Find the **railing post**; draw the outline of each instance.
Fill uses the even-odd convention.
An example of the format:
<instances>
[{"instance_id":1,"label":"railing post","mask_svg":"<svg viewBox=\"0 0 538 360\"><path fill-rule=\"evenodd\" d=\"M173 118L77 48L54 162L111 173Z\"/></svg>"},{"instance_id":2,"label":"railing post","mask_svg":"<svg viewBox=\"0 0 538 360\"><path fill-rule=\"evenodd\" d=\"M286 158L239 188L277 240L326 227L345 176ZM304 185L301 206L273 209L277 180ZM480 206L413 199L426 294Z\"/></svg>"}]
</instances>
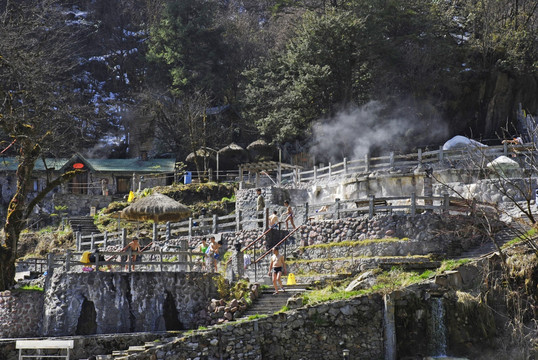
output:
<instances>
[{"instance_id":1,"label":"railing post","mask_svg":"<svg viewBox=\"0 0 538 360\"><path fill-rule=\"evenodd\" d=\"M443 162L444 160L444 152L442 144L440 147L439 145L438 160L439 162Z\"/></svg>"},{"instance_id":2,"label":"railing post","mask_svg":"<svg viewBox=\"0 0 538 360\"><path fill-rule=\"evenodd\" d=\"M190 239L191 238L193 234L193 218L191 217L189 217L188 231L188 235Z\"/></svg>"},{"instance_id":3,"label":"railing post","mask_svg":"<svg viewBox=\"0 0 538 360\"><path fill-rule=\"evenodd\" d=\"M305 206L305 210L304 221L303 223L306 224L308 222L309 216L308 217L309 213L309 205L307 201L304 206Z\"/></svg>"},{"instance_id":4,"label":"railing post","mask_svg":"<svg viewBox=\"0 0 538 360\"><path fill-rule=\"evenodd\" d=\"M132 251L131 247L129 247L128 252L128 272L131 272L132 264L133 263L132 260Z\"/></svg>"},{"instance_id":5,"label":"railing post","mask_svg":"<svg viewBox=\"0 0 538 360\"><path fill-rule=\"evenodd\" d=\"M66 254L66 272L69 272L70 270L70 264L71 254L71 250L69 249L67 249Z\"/></svg>"},{"instance_id":6,"label":"railing post","mask_svg":"<svg viewBox=\"0 0 538 360\"><path fill-rule=\"evenodd\" d=\"M372 218L374 216L375 212L374 206L375 196L373 195L371 195L369 201L369 218Z\"/></svg>"},{"instance_id":7,"label":"railing post","mask_svg":"<svg viewBox=\"0 0 538 360\"><path fill-rule=\"evenodd\" d=\"M240 210L236 210L236 230L237 232L240 231L241 225L241 212Z\"/></svg>"},{"instance_id":8,"label":"railing post","mask_svg":"<svg viewBox=\"0 0 538 360\"><path fill-rule=\"evenodd\" d=\"M393 169L394 167L394 160L395 162L394 157L395 156L394 152L390 152L389 158L390 160L390 168Z\"/></svg>"},{"instance_id":9,"label":"railing post","mask_svg":"<svg viewBox=\"0 0 538 360\"><path fill-rule=\"evenodd\" d=\"M109 231L105 230L103 240L103 249L107 250L106 249L108 245L108 232Z\"/></svg>"},{"instance_id":10,"label":"railing post","mask_svg":"<svg viewBox=\"0 0 538 360\"><path fill-rule=\"evenodd\" d=\"M419 147L417 156L418 158L418 164L422 164L422 149L420 148Z\"/></svg>"},{"instance_id":11,"label":"railing post","mask_svg":"<svg viewBox=\"0 0 538 360\"><path fill-rule=\"evenodd\" d=\"M122 228L122 235L121 233L123 247L127 246L128 242L127 241L127 230L126 228Z\"/></svg>"},{"instance_id":12,"label":"railing post","mask_svg":"<svg viewBox=\"0 0 538 360\"><path fill-rule=\"evenodd\" d=\"M314 165L313 170L313 174L314 180L317 180L317 167L318 166Z\"/></svg>"},{"instance_id":13,"label":"railing post","mask_svg":"<svg viewBox=\"0 0 538 360\"><path fill-rule=\"evenodd\" d=\"M95 246L95 242L94 233L91 234L90 250L93 250Z\"/></svg>"},{"instance_id":14,"label":"railing post","mask_svg":"<svg viewBox=\"0 0 538 360\"><path fill-rule=\"evenodd\" d=\"M331 162L329 162L328 167L328 175L329 179L331 178L332 174L332 166Z\"/></svg>"},{"instance_id":15,"label":"railing post","mask_svg":"<svg viewBox=\"0 0 538 360\"><path fill-rule=\"evenodd\" d=\"M50 276L52 275L53 267L53 259L54 255L51 253L49 253L47 257L47 272L48 276Z\"/></svg>"},{"instance_id":16,"label":"railing post","mask_svg":"<svg viewBox=\"0 0 538 360\"><path fill-rule=\"evenodd\" d=\"M171 230L170 223L169 220L166 224L166 232L165 237L166 235L166 241L168 242L170 240L171 236Z\"/></svg>"},{"instance_id":17,"label":"railing post","mask_svg":"<svg viewBox=\"0 0 538 360\"><path fill-rule=\"evenodd\" d=\"M297 183L300 183L301 181L301 169L299 168L297 168Z\"/></svg>"},{"instance_id":18,"label":"railing post","mask_svg":"<svg viewBox=\"0 0 538 360\"><path fill-rule=\"evenodd\" d=\"M212 227L212 232L213 234L217 234L218 232L218 219L216 214L213 214Z\"/></svg>"},{"instance_id":19,"label":"railing post","mask_svg":"<svg viewBox=\"0 0 538 360\"><path fill-rule=\"evenodd\" d=\"M160 271L163 272L163 253L162 249L159 250L160 256Z\"/></svg>"},{"instance_id":20,"label":"railing post","mask_svg":"<svg viewBox=\"0 0 538 360\"><path fill-rule=\"evenodd\" d=\"M340 219L340 199L337 198L335 202L336 208L336 218L337 220Z\"/></svg>"},{"instance_id":21,"label":"railing post","mask_svg":"<svg viewBox=\"0 0 538 360\"><path fill-rule=\"evenodd\" d=\"M365 155L364 161L365 163L365 172L370 172L370 154L368 153L366 154Z\"/></svg>"},{"instance_id":22,"label":"railing post","mask_svg":"<svg viewBox=\"0 0 538 360\"><path fill-rule=\"evenodd\" d=\"M282 168L280 163L279 162L278 167L277 182L279 186L281 185L282 177Z\"/></svg>"},{"instance_id":23,"label":"railing post","mask_svg":"<svg viewBox=\"0 0 538 360\"><path fill-rule=\"evenodd\" d=\"M153 224L152 231L152 239L153 243L156 243L158 240L158 230L157 223L154 222Z\"/></svg>"},{"instance_id":24,"label":"railing post","mask_svg":"<svg viewBox=\"0 0 538 360\"><path fill-rule=\"evenodd\" d=\"M263 228L264 230L268 228L269 210L269 208L267 207L264 208L263 224Z\"/></svg>"},{"instance_id":25,"label":"railing post","mask_svg":"<svg viewBox=\"0 0 538 360\"><path fill-rule=\"evenodd\" d=\"M450 212L449 211L449 203L450 205L449 195L448 193L444 193L443 196L443 211L446 213Z\"/></svg>"},{"instance_id":26,"label":"railing post","mask_svg":"<svg viewBox=\"0 0 538 360\"><path fill-rule=\"evenodd\" d=\"M77 251L81 251L81 232L77 231L76 233L76 237Z\"/></svg>"},{"instance_id":27,"label":"railing post","mask_svg":"<svg viewBox=\"0 0 538 360\"><path fill-rule=\"evenodd\" d=\"M344 156L343 162L344 174L347 174L348 168L347 158L345 157Z\"/></svg>"},{"instance_id":28,"label":"railing post","mask_svg":"<svg viewBox=\"0 0 538 360\"><path fill-rule=\"evenodd\" d=\"M413 192L411 194L411 214L412 216L416 215L416 194L417 193Z\"/></svg>"}]
</instances>

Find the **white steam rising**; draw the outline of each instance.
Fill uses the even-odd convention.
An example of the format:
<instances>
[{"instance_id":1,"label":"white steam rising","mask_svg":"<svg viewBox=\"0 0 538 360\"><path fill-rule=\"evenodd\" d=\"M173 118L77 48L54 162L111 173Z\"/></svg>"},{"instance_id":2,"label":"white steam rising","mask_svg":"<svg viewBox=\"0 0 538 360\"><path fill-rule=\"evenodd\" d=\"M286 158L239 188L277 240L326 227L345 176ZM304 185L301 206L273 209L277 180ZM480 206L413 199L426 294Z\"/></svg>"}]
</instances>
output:
<instances>
[{"instance_id":1,"label":"white steam rising","mask_svg":"<svg viewBox=\"0 0 538 360\"><path fill-rule=\"evenodd\" d=\"M431 144L446 138L448 134L448 126L435 115L425 116L415 108L403 105L392 109L378 101L372 101L360 107L355 107L339 112L335 117L318 122L313 128L314 145L310 151L321 160L340 160L345 157L349 159L356 159L362 157L369 152L387 153L391 151L407 151L420 145ZM431 107L425 111L431 112Z\"/></svg>"}]
</instances>

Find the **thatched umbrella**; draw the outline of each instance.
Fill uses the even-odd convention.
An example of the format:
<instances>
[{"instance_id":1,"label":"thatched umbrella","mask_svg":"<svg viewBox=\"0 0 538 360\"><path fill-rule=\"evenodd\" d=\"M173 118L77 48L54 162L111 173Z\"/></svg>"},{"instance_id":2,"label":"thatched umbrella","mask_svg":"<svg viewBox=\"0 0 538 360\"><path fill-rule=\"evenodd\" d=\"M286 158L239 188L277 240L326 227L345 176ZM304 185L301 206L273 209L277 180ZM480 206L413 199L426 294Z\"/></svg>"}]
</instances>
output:
<instances>
[{"instance_id":1,"label":"thatched umbrella","mask_svg":"<svg viewBox=\"0 0 538 360\"><path fill-rule=\"evenodd\" d=\"M155 193L140 199L122 210L121 217L130 220L153 220L154 222L169 221L179 221L189 217L192 211L186 206L165 195L155 192Z\"/></svg>"},{"instance_id":2,"label":"thatched umbrella","mask_svg":"<svg viewBox=\"0 0 538 360\"><path fill-rule=\"evenodd\" d=\"M275 153L275 147L270 145L263 139L260 139L253 142L247 146L247 148L251 161L268 161L272 160Z\"/></svg>"},{"instance_id":3,"label":"thatched umbrella","mask_svg":"<svg viewBox=\"0 0 538 360\"><path fill-rule=\"evenodd\" d=\"M248 155L246 151L240 146L235 143L231 143L218 151L218 155L220 164L221 164L221 168L229 170L232 169L236 169L239 164L243 163L248 161Z\"/></svg>"}]
</instances>

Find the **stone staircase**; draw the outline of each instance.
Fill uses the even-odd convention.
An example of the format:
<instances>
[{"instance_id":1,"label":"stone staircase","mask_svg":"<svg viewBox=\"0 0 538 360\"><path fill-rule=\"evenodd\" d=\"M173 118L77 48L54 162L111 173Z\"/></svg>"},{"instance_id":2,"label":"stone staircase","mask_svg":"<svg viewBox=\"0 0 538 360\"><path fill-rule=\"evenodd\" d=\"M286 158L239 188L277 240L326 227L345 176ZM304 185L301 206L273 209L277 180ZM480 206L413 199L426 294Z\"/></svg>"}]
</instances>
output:
<instances>
[{"instance_id":1,"label":"stone staircase","mask_svg":"<svg viewBox=\"0 0 538 360\"><path fill-rule=\"evenodd\" d=\"M479 246L468 250L469 251L464 252L454 259L461 259L479 257L497 251L495 244L490 239ZM495 236L495 239L498 245L501 246L517 237L521 235L525 231L521 228L521 234L518 230L510 228L505 228L497 233Z\"/></svg>"},{"instance_id":2,"label":"stone staircase","mask_svg":"<svg viewBox=\"0 0 538 360\"><path fill-rule=\"evenodd\" d=\"M284 285L284 292L280 291L278 294L274 294L274 288L272 287L263 289L259 298L247 310L242 316L244 318L255 315L269 315L281 310L283 306L287 305L289 299L306 291L306 285L300 284L295 285Z\"/></svg>"},{"instance_id":3,"label":"stone staircase","mask_svg":"<svg viewBox=\"0 0 538 360\"><path fill-rule=\"evenodd\" d=\"M82 235L90 235L93 233L97 234L101 232L94 223L93 217L89 216L79 216L77 217L70 217L68 220L71 228L73 232L80 231Z\"/></svg>"},{"instance_id":4,"label":"stone staircase","mask_svg":"<svg viewBox=\"0 0 538 360\"><path fill-rule=\"evenodd\" d=\"M177 338L166 338L161 341L155 342L145 342L144 345L136 346L131 346L126 350L121 350L115 351L111 354L103 355L95 355L90 359L101 360L121 360L128 359L128 356L136 354L157 346L160 346L176 339ZM78 359L81 360L90 360L88 359Z\"/></svg>"}]
</instances>

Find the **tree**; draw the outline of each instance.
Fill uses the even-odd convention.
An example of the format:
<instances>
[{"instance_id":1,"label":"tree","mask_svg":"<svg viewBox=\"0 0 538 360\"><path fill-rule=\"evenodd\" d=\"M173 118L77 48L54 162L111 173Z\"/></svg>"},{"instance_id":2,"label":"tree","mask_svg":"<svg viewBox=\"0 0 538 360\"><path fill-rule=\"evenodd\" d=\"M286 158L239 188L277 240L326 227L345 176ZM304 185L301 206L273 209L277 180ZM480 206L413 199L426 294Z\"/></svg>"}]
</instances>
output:
<instances>
[{"instance_id":1,"label":"tree","mask_svg":"<svg viewBox=\"0 0 538 360\"><path fill-rule=\"evenodd\" d=\"M361 39L364 33L364 21L347 12L329 11L322 15L307 11L293 37L289 40L283 53L278 54L258 67L245 72L249 81L245 90L245 107L247 116L255 121L261 133L279 142L307 136L312 123L320 117L329 115L351 103L363 103L369 87L369 77L368 66Z\"/></svg>"},{"instance_id":2,"label":"tree","mask_svg":"<svg viewBox=\"0 0 538 360\"><path fill-rule=\"evenodd\" d=\"M9 288L14 282L18 238L32 210L52 189L76 175L77 171L69 171L54 179L49 179L43 190L32 199L28 199L28 187L36 161L48 155L66 155L76 144L79 148L84 146L87 132L92 128L91 123L84 118L84 107L79 98L80 92L73 89L73 75L78 65L76 54L77 42L76 29L68 25L61 16L60 8L55 0L4 2L0 7L0 128L4 135L10 139L19 160L16 191L8 206L6 221L4 226L5 240L0 247L0 291Z\"/></svg>"},{"instance_id":3,"label":"tree","mask_svg":"<svg viewBox=\"0 0 538 360\"><path fill-rule=\"evenodd\" d=\"M149 61L166 70L168 77L168 87L172 92L174 96L180 96L186 93L200 89L217 99L221 99L225 86L223 79L225 75L223 66L226 50L222 46L222 28L215 26L215 18L218 5L216 1L181 0L171 0L166 4L160 21L150 29L149 49L147 57Z\"/></svg>"}]
</instances>

